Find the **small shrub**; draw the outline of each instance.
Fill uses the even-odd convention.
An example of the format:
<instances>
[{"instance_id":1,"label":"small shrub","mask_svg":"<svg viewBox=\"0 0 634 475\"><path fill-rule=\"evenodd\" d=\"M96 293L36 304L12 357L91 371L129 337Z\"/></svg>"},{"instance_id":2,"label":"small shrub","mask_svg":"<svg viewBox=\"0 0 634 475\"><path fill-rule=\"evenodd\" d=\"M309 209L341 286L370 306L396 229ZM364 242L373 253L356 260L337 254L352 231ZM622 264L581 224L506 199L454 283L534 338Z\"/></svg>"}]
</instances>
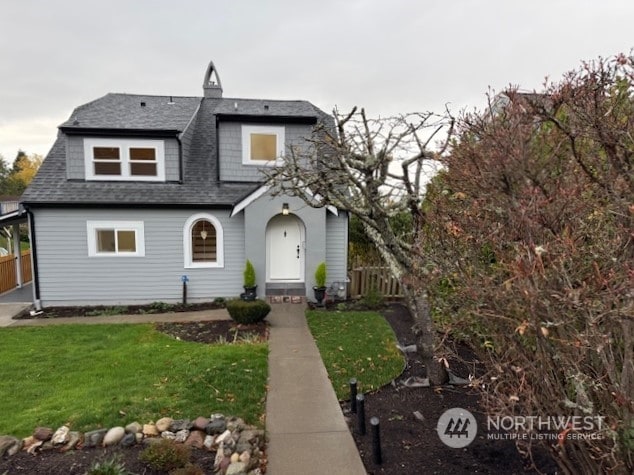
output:
<instances>
[{"instance_id":1,"label":"small shrub","mask_svg":"<svg viewBox=\"0 0 634 475\"><path fill-rule=\"evenodd\" d=\"M150 304L149 307L150 310L149 313L166 313L173 310L174 309L174 305L167 303L159 301Z\"/></svg>"},{"instance_id":2,"label":"small shrub","mask_svg":"<svg viewBox=\"0 0 634 475\"><path fill-rule=\"evenodd\" d=\"M315 271L315 279L316 287L321 288L322 288L326 286L327 271L326 263L325 262L321 262L317 267Z\"/></svg>"},{"instance_id":3,"label":"small shrub","mask_svg":"<svg viewBox=\"0 0 634 475\"><path fill-rule=\"evenodd\" d=\"M202 468L198 465L194 464L188 464L184 467L169 472L169 475L206 475Z\"/></svg>"},{"instance_id":4,"label":"small shrub","mask_svg":"<svg viewBox=\"0 0 634 475\"><path fill-rule=\"evenodd\" d=\"M128 312L128 307L124 306L114 306L112 307L96 307L90 310L85 313L86 316L109 316L120 315L124 314Z\"/></svg>"},{"instance_id":5,"label":"small shrub","mask_svg":"<svg viewBox=\"0 0 634 475\"><path fill-rule=\"evenodd\" d=\"M149 446L140 453L139 460L140 460L154 470L168 472L172 470L183 468L188 464L191 454L191 448L185 445L176 443L168 439L162 439L162 440Z\"/></svg>"},{"instance_id":6,"label":"small shrub","mask_svg":"<svg viewBox=\"0 0 634 475\"><path fill-rule=\"evenodd\" d=\"M120 458L117 454L112 457L104 460L97 461L92 463L86 475L128 475L131 473L126 470L123 462L121 462Z\"/></svg>"},{"instance_id":7,"label":"small shrub","mask_svg":"<svg viewBox=\"0 0 634 475\"><path fill-rule=\"evenodd\" d=\"M262 300L245 301L240 299L235 299L227 301L226 307L232 319L239 324L250 324L260 322L267 316L271 309L270 305L266 302Z\"/></svg>"},{"instance_id":8,"label":"small shrub","mask_svg":"<svg viewBox=\"0 0 634 475\"><path fill-rule=\"evenodd\" d=\"M223 297L216 297L215 299L214 297L213 303L218 305L221 306L225 306L226 302L226 299Z\"/></svg>"},{"instance_id":9,"label":"small shrub","mask_svg":"<svg viewBox=\"0 0 634 475\"><path fill-rule=\"evenodd\" d=\"M244 272L243 270L244 287L250 288L255 287L256 283L256 276L254 267L250 260L246 261Z\"/></svg>"},{"instance_id":10,"label":"small shrub","mask_svg":"<svg viewBox=\"0 0 634 475\"><path fill-rule=\"evenodd\" d=\"M374 286L360 299L360 304L365 307L373 310L378 309L384 306L384 298L382 294Z\"/></svg>"}]
</instances>

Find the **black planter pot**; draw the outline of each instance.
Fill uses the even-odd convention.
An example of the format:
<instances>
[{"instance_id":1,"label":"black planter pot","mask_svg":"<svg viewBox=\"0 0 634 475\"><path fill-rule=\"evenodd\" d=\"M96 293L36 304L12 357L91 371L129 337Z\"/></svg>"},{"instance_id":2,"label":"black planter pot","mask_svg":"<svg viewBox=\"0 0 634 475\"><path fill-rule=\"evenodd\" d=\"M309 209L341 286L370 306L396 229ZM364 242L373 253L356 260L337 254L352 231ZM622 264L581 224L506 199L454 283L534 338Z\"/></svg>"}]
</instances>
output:
<instances>
[{"instance_id":1,"label":"black planter pot","mask_svg":"<svg viewBox=\"0 0 634 475\"><path fill-rule=\"evenodd\" d=\"M319 305L321 305L325 297L326 291L326 287L313 287L315 300L316 300Z\"/></svg>"},{"instance_id":2,"label":"black planter pot","mask_svg":"<svg viewBox=\"0 0 634 475\"><path fill-rule=\"evenodd\" d=\"M244 287L245 292L239 296L241 299L247 301L252 301L256 300L257 296L257 285L253 287Z\"/></svg>"}]
</instances>

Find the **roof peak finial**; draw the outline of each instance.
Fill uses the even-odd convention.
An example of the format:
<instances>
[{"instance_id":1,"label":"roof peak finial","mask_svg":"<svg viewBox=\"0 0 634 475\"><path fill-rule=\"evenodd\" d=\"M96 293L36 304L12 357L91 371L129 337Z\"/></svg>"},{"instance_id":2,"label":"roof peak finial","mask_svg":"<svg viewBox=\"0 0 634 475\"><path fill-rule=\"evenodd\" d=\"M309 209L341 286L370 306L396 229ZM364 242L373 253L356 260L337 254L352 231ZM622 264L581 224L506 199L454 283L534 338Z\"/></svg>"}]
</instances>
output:
<instances>
[{"instance_id":1,"label":"roof peak finial","mask_svg":"<svg viewBox=\"0 0 634 475\"><path fill-rule=\"evenodd\" d=\"M206 71L203 83L204 98L218 98L222 97L222 88L220 79L217 71L212 61L210 61Z\"/></svg>"}]
</instances>

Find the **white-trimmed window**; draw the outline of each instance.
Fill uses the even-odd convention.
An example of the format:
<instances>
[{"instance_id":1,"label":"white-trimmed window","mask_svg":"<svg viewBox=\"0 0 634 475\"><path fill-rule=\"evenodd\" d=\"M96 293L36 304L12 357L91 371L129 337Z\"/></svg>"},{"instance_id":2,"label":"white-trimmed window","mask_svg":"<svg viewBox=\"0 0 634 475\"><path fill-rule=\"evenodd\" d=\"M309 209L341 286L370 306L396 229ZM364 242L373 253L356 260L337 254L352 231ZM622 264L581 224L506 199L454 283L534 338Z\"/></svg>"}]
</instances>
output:
<instances>
[{"instance_id":1,"label":"white-trimmed window","mask_svg":"<svg viewBox=\"0 0 634 475\"><path fill-rule=\"evenodd\" d=\"M144 223L141 221L87 221L88 254L92 257L135 256L139 257L145 255L144 236Z\"/></svg>"},{"instance_id":2,"label":"white-trimmed window","mask_svg":"<svg viewBox=\"0 0 634 475\"><path fill-rule=\"evenodd\" d=\"M272 166L276 164L285 151L285 128L281 126L249 125L242 125L242 162L247 165Z\"/></svg>"},{"instance_id":3,"label":"white-trimmed window","mask_svg":"<svg viewBox=\"0 0 634 475\"><path fill-rule=\"evenodd\" d=\"M163 140L133 139L84 139L84 151L86 175L86 179L95 180L161 181L165 181L164 144Z\"/></svg>"},{"instance_id":4,"label":"white-trimmed window","mask_svg":"<svg viewBox=\"0 0 634 475\"><path fill-rule=\"evenodd\" d=\"M199 213L188 218L183 229L184 268L219 268L224 267L223 229L219 220L213 215L206 213Z\"/></svg>"}]
</instances>

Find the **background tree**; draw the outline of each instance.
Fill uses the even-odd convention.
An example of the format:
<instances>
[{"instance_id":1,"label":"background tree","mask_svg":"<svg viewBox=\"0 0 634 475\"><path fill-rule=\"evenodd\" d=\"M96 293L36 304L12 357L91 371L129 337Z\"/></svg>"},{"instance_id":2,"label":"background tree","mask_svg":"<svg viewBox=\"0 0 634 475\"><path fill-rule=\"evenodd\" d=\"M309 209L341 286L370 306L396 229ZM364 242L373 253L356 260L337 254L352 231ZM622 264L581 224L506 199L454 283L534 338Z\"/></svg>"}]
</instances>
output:
<instances>
[{"instance_id":1,"label":"background tree","mask_svg":"<svg viewBox=\"0 0 634 475\"><path fill-rule=\"evenodd\" d=\"M11 195L20 196L32 180L37 172L43 160L42 156L37 154L27 155L24 151L20 150L17 155L10 169L9 169L4 161L0 159L0 195Z\"/></svg>"},{"instance_id":2,"label":"background tree","mask_svg":"<svg viewBox=\"0 0 634 475\"><path fill-rule=\"evenodd\" d=\"M415 270L423 267L415 261L424 258L412 244L422 224L421 203L427 178L437 157L448 143L446 139L435 152L429 149L431 143L443 133L445 138L449 136L452 124L448 118L430 113L411 114L382 119L369 119L364 110L354 108L348 115L341 115L335 110L335 124L322 124L316 128L309 142L310 147L294 148L283 158L283 165L273 168L268 174L268 182L276 193L296 196L312 207L333 206L352 214L396 278L401 280L409 305L419 328L419 350L426 363L428 375L433 383L442 383L445 377L439 364L434 362L434 334L426 295ZM411 226L408 234L393 223L403 221L405 214Z\"/></svg>"},{"instance_id":3,"label":"background tree","mask_svg":"<svg viewBox=\"0 0 634 475\"><path fill-rule=\"evenodd\" d=\"M548 84L542 94L520 94L512 89L497 98L483 114L464 114L457 123L458 139L444 159L446 170L434 181L426 206L427 228L419 243L422 253L433 257L435 266L429 277L434 313L454 335L460 333L472 342L479 342L479 353L492 370L483 381L486 408L491 415L573 415L606 417L598 439L564 439L542 443L551 451L564 473L634 473L634 167L634 59L622 56L608 61L598 60L566 75L560 83Z\"/></svg>"}]
</instances>

